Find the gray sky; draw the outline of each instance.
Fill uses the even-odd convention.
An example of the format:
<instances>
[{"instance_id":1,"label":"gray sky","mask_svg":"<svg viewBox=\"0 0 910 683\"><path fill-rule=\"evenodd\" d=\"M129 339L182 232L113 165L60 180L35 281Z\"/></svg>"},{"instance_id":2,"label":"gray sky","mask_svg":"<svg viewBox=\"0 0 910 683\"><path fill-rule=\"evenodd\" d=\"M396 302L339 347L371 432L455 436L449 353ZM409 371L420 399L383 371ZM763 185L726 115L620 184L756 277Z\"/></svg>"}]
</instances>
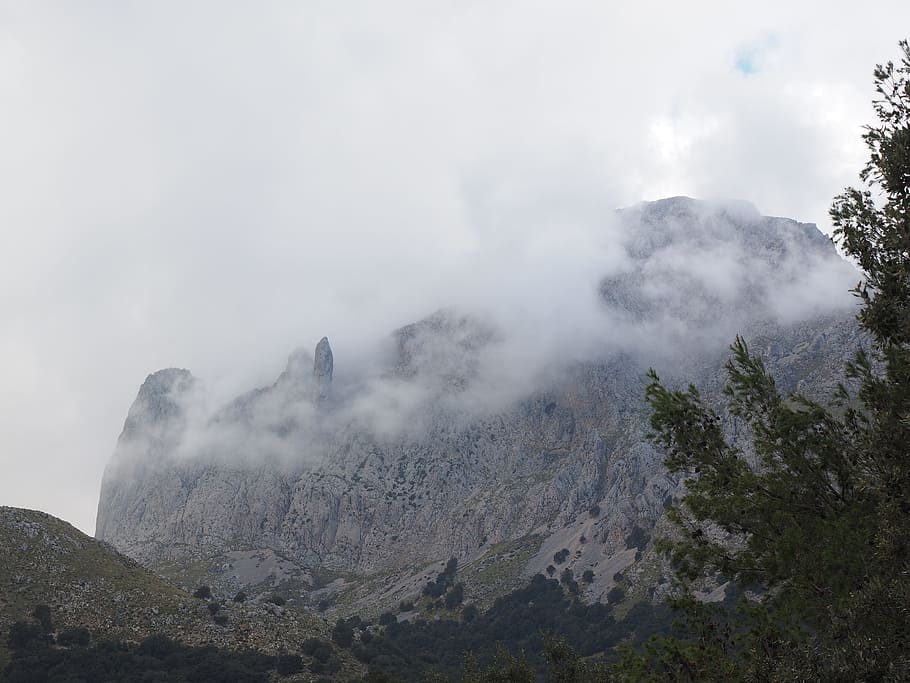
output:
<instances>
[{"instance_id":1,"label":"gray sky","mask_svg":"<svg viewBox=\"0 0 910 683\"><path fill-rule=\"evenodd\" d=\"M610 256L597 233L612 208L671 195L748 198L764 213L826 224L832 196L854 181L865 158L860 126L871 121L871 71L875 63L897 57L896 43L910 24L909 3L783 2L762 3L448 2L53 2L0 0L0 466L0 503L42 509L92 532L101 474L138 387L148 372L167 366L188 367L221 396L274 379L292 348L330 336L338 365L380 335L441 306L502 297L497 283L507 281L508 304L558 289L570 297L595 281L597 258Z\"/></svg>"}]
</instances>

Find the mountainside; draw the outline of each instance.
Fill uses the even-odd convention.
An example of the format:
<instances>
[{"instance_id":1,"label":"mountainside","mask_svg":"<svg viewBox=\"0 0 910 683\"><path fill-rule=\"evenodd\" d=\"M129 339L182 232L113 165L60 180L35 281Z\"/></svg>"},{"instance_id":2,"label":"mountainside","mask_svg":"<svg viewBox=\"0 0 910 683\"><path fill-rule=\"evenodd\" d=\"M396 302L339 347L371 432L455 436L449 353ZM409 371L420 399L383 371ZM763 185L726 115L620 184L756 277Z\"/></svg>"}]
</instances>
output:
<instances>
[{"instance_id":1,"label":"mountainside","mask_svg":"<svg viewBox=\"0 0 910 683\"><path fill-rule=\"evenodd\" d=\"M517 581L554 567L593 574L580 590L587 600L604 600L622 571L650 581L646 538L673 500L679 484L662 470L661 457L646 440L645 371L652 364L667 379L705 386L711 400L720 401L726 345L741 331L786 389L826 398L860 339L846 293L856 276L815 226L760 215L748 205L707 203L677 197L617 212L619 260L605 269L597 290L602 340L594 351L577 343L581 333L567 328L544 364L522 366L524 341L493 319L448 309L396 331L371 371L357 382L333 386L335 362L327 339L320 340L314 356L295 351L275 384L244 394L212 415L199 415L198 384L188 370L166 369L148 376L134 402L103 481L96 536L149 566L208 557L227 558L223 575L240 585L254 581L237 568L252 557L275 557L276 573L255 575L255 581L299 580L300 589L321 596L308 568L375 579L352 590L353 599L393 603L412 596L449 556L457 557L468 578L468 599L479 600L514 587ZM845 294L833 301L817 294L833 283Z\"/></svg>"},{"instance_id":2,"label":"mountainside","mask_svg":"<svg viewBox=\"0 0 910 683\"><path fill-rule=\"evenodd\" d=\"M6 657L6 636L13 621L28 620L37 605L47 605L55 629L59 632L77 628L88 629L93 639L112 639L135 642L154 635L164 635L190 645L213 645L234 650L252 648L270 654L285 651L297 651L306 638L325 634L324 624L311 616L259 602L233 603L228 596L213 596L212 602L219 605L217 623L208 603L170 584L112 548L83 534L69 524L42 512L5 507L0 508L0 588L0 666Z\"/></svg>"}]
</instances>

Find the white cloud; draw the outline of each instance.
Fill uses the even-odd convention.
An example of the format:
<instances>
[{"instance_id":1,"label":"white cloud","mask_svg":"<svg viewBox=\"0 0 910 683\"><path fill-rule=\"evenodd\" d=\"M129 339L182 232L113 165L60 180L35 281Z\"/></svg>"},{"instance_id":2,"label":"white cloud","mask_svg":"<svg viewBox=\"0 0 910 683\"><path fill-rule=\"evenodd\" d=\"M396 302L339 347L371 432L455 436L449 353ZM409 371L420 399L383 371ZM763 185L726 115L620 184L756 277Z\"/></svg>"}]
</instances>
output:
<instances>
[{"instance_id":1,"label":"white cloud","mask_svg":"<svg viewBox=\"0 0 910 683\"><path fill-rule=\"evenodd\" d=\"M91 529L100 474L138 385L149 371L169 365L190 367L223 396L277 375L290 348L331 335L338 358L351 357L387 330L461 298L475 302L499 285L512 297L561 311L613 252L595 239L611 208L674 194L749 198L766 213L825 223L829 199L855 178L863 159L859 127L870 120L871 68L896 54L896 26L908 26L910 9L898 1L872 9L841 3L777 3L736 10L728 3L641 3L619 7L594 2L390 3L73 3L0 1L0 338L5 386L0 421L0 501L41 508ZM734 69L737 51L775 35L773 53L749 79ZM572 248L578 239L597 248L584 254ZM578 325L587 325L584 303L577 303ZM509 308L492 296L490 307Z\"/></svg>"}]
</instances>

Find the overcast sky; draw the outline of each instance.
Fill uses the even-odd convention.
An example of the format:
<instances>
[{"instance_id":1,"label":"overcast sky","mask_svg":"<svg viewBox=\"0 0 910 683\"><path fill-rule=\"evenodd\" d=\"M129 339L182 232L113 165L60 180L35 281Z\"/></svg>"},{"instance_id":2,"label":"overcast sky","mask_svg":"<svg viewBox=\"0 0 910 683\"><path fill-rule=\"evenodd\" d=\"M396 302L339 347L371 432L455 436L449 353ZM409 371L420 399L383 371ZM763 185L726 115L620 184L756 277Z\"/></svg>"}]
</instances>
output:
<instances>
[{"instance_id":1,"label":"overcast sky","mask_svg":"<svg viewBox=\"0 0 910 683\"><path fill-rule=\"evenodd\" d=\"M428 2L169 2L0 0L0 503L49 511L92 533L101 476L137 388L149 372L167 366L188 367L222 395L273 380L292 348L330 336L339 366L372 338L505 279L534 299L537 287L587 286L572 274L575 255L591 269L584 245L613 208L671 195L747 198L767 214L826 224L832 196L854 182L865 157L860 126L871 121L871 73L874 63L897 57L897 42L910 25L910 2L838 2Z\"/></svg>"}]
</instances>

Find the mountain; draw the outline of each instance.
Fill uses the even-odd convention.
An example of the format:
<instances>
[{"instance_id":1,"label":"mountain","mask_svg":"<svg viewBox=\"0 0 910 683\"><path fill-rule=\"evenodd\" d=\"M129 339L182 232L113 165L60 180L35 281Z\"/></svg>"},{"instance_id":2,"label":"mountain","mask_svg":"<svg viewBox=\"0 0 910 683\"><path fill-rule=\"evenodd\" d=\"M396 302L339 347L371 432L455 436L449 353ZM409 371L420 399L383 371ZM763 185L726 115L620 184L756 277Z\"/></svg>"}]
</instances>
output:
<instances>
[{"instance_id":1,"label":"mountain","mask_svg":"<svg viewBox=\"0 0 910 683\"><path fill-rule=\"evenodd\" d=\"M542 355L534 340L485 315L448 308L394 332L362 378L335 385L336 361L326 338L320 341L313 356L297 350L274 384L244 394L209 416L201 412L200 384L188 370L165 369L148 376L134 401L101 487L96 536L144 564L179 575L190 562L207 560L210 579L226 586L288 587L312 605L328 602L376 611L418 596L451 556L457 558L468 601L483 605L540 572L591 572L590 581L574 585L586 601L603 601L620 580L638 586L639 597L659 596L662 568L648 540L677 496L680 482L667 475L647 438L646 369L653 364L665 379L705 386L710 401L721 402L727 344L741 332L778 378L783 388L825 398L861 339L845 293L857 276L814 225L762 216L751 205L672 198L620 210L610 223L617 255L590 294L596 298L596 335L588 321L558 320L545 336L557 342ZM735 439L738 425L725 425Z\"/></svg>"},{"instance_id":2,"label":"mountain","mask_svg":"<svg viewBox=\"0 0 910 683\"><path fill-rule=\"evenodd\" d=\"M53 630L59 633L73 629L86 629L94 640L113 640L136 642L154 635L162 635L189 645L208 645L230 650L254 649L267 654L298 651L304 639L326 635L323 621L289 608L283 609L267 602L233 602L229 596L215 594L209 601L202 600L171 584L106 544L85 535L67 523L42 512L6 507L0 507L0 592L0 672L9 656L6 636L15 621L28 621L38 604L49 607ZM214 618L211 605L216 605L218 618Z\"/></svg>"}]
</instances>

